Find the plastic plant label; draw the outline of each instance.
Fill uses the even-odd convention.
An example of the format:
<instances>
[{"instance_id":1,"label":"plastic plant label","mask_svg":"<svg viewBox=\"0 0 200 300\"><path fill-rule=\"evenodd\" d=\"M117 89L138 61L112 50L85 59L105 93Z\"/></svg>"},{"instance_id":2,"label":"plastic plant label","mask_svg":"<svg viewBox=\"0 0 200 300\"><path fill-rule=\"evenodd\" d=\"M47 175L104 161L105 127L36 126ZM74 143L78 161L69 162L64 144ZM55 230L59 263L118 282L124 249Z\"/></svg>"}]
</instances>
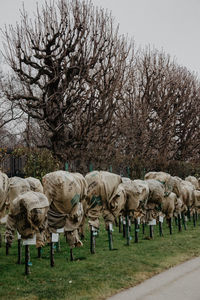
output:
<instances>
[{"instance_id":1,"label":"plastic plant label","mask_svg":"<svg viewBox=\"0 0 200 300\"><path fill-rule=\"evenodd\" d=\"M140 223L140 217L138 217L137 220L138 226Z\"/></svg>"},{"instance_id":2,"label":"plastic plant label","mask_svg":"<svg viewBox=\"0 0 200 300\"><path fill-rule=\"evenodd\" d=\"M17 236L18 240L21 239L21 236L17 230Z\"/></svg>"},{"instance_id":3,"label":"plastic plant label","mask_svg":"<svg viewBox=\"0 0 200 300\"><path fill-rule=\"evenodd\" d=\"M111 223L109 223L109 229L110 231L114 231L113 228L113 224Z\"/></svg>"},{"instance_id":4,"label":"plastic plant label","mask_svg":"<svg viewBox=\"0 0 200 300\"><path fill-rule=\"evenodd\" d=\"M57 233L64 233L64 227L62 228L57 229Z\"/></svg>"},{"instance_id":5,"label":"plastic plant label","mask_svg":"<svg viewBox=\"0 0 200 300\"><path fill-rule=\"evenodd\" d=\"M36 245L36 235L34 235L33 238L31 238L23 240L23 245Z\"/></svg>"},{"instance_id":6,"label":"plastic plant label","mask_svg":"<svg viewBox=\"0 0 200 300\"><path fill-rule=\"evenodd\" d=\"M96 232L98 232L98 229L93 226L91 226L91 231Z\"/></svg>"},{"instance_id":7,"label":"plastic plant label","mask_svg":"<svg viewBox=\"0 0 200 300\"><path fill-rule=\"evenodd\" d=\"M159 222L163 223L163 217L161 216L159 216Z\"/></svg>"},{"instance_id":8,"label":"plastic plant label","mask_svg":"<svg viewBox=\"0 0 200 300\"><path fill-rule=\"evenodd\" d=\"M59 234L57 233L52 233L52 237L51 241L54 243L58 242L59 238Z\"/></svg>"},{"instance_id":9,"label":"plastic plant label","mask_svg":"<svg viewBox=\"0 0 200 300\"><path fill-rule=\"evenodd\" d=\"M153 220L149 221L148 225L156 225L156 219L151 219Z\"/></svg>"}]
</instances>

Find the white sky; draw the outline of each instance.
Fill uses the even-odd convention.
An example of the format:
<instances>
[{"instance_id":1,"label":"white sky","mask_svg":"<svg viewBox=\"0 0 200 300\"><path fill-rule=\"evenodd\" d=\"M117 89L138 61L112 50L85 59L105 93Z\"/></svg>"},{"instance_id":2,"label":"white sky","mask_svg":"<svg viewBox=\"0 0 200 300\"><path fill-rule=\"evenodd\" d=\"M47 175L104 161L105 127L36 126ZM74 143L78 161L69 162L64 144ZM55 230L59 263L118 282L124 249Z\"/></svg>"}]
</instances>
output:
<instances>
[{"instance_id":1,"label":"white sky","mask_svg":"<svg viewBox=\"0 0 200 300\"><path fill-rule=\"evenodd\" d=\"M120 32L133 37L137 46L151 45L160 50L162 49L173 58L175 57L178 63L197 73L200 76L200 0L91 0L94 4L112 11L112 15L115 17L116 21L120 26ZM16 21L20 19L20 15L19 10L22 6L22 0L0 0L0 28L5 24L15 24ZM36 8L36 3L43 3L45 0L24 0L25 8L32 13ZM2 37L0 40L1 43L0 48L2 48Z\"/></svg>"}]
</instances>

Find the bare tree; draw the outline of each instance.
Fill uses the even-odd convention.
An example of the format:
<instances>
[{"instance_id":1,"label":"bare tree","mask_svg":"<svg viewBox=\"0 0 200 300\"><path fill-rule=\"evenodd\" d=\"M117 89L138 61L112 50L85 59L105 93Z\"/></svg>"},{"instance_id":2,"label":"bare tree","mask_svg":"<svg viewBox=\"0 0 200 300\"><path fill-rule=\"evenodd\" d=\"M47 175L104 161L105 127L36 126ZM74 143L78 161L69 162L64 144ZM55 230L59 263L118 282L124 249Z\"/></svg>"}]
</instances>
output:
<instances>
[{"instance_id":1,"label":"bare tree","mask_svg":"<svg viewBox=\"0 0 200 300\"><path fill-rule=\"evenodd\" d=\"M17 142L17 138L16 136L17 130L13 131L13 128L20 122L23 115L23 113L16 104L11 102L6 99L5 95L1 89L0 90L0 141L0 147L12 147ZM0 80L1 84L3 82L4 86L6 87L8 83L7 83L5 75L3 71L4 67L4 65L2 59L0 59L1 66L0 73Z\"/></svg>"},{"instance_id":2,"label":"bare tree","mask_svg":"<svg viewBox=\"0 0 200 300\"><path fill-rule=\"evenodd\" d=\"M23 113L18 107L16 104L11 102L6 99L4 94L2 90L0 88L0 128L2 128L7 124L12 121L14 121L19 119L22 117ZM0 70L0 82L4 84L4 85L6 89L7 83L7 82L2 70Z\"/></svg>"},{"instance_id":3,"label":"bare tree","mask_svg":"<svg viewBox=\"0 0 200 300\"><path fill-rule=\"evenodd\" d=\"M124 96L123 101L119 109L121 152L135 170L138 164L140 168L165 168L170 160L188 160L192 158L196 155L199 148L200 138L200 120L199 116L200 106L200 82L187 69L179 66L172 60L169 55L148 48L144 50L139 51L135 57L134 64L129 67L128 79L124 87Z\"/></svg>"},{"instance_id":4,"label":"bare tree","mask_svg":"<svg viewBox=\"0 0 200 300\"><path fill-rule=\"evenodd\" d=\"M94 152L89 149L94 149L97 144L108 148L112 135L109 131L113 123L113 115L121 93L123 82L124 71L127 65L126 59L130 50L125 37L120 37L111 15L93 6L92 2L58 0L56 6L53 1L43 6L41 10L38 9L35 20L30 20L24 8L21 15L21 25L17 24L15 28L11 27L7 28L4 33L6 39L5 54L7 61L13 71L12 79L9 84L9 89L4 89L8 99L19 105L21 109L33 119L37 119L42 129L46 132L47 142L43 146L50 148L59 159L64 161L68 158L76 158L88 154L88 160ZM18 83L17 91L13 83L13 77Z\"/></svg>"}]
</instances>

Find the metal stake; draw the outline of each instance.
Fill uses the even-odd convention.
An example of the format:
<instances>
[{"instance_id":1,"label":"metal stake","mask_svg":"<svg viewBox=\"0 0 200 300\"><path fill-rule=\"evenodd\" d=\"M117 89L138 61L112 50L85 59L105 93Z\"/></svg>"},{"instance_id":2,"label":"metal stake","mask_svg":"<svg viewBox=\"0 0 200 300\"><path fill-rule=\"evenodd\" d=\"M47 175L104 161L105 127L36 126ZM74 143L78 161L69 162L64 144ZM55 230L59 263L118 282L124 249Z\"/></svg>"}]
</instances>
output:
<instances>
[{"instance_id":1,"label":"metal stake","mask_svg":"<svg viewBox=\"0 0 200 300\"><path fill-rule=\"evenodd\" d=\"M17 263L20 264L21 264L21 239L18 239L18 259Z\"/></svg>"},{"instance_id":2,"label":"metal stake","mask_svg":"<svg viewBox=\"0 0 200 300\"><path fill-rule=\"evenodd\" d=\"M181 221L181 217L179 213L178 216L178 231L181 232L182 230Z\"/></svg>"},{"instance_id":3,"label":"metal stake","mask_svg":"<svg viewBox=\"0 0 200 300\"><path fill-rule=\"evenodd\" d=\"M41 251L42 253L41 249L42 250L40 246L38 249L38 258L41 258Z\"/></svg>"},{"instance_id":4,"label":"metal stake","mask_svg":"<svg viewBox=\"0 0 200 300\"><path fill-rule=\"evenodd\" d=\"M137 218L134 219L135 229L135 243L138 243L138 237L139 227Z\"/></svg>"},{"instance_id":5,"label":"metal stake","mask_svg":"<svg viewBox=\"0 0 200 300\"><path fill-rule=\"evenodd\" d=\"M73 250L74 249L70 248L70 261L74 261Z\"/></svg>"},{"instance_id":6,"label":"metal stake","mask_svg":"<svg viewBox=\"0 0 200 300\"><path fill-rule=\"evenodd\" d=\"M91 226L90 233L90 250L91 254L95 254L95 248L96 244L94 228L95 227Z\"/></svg>"},{"instance_id":7,"label":"metal stake","mask_svg":"<svg viewBox=\"0 0 200 300\"><path fill-rule=\"evenodd\" d=\"M126 232L127 244L129 247L130 243L130 237L129 222L129 217L130 216L126 215Z\"/></svg>"},{"instance_id":8,"label":"metal stake","mask_svg":"<svg viewBox=\"0 0 200 300\"><path fill-rule=\"evenodd\" d=\"M153 229L153 225L149 225L150 233L150 238L153 239L154 238Z\"/></svg>"},{"instance_id":9,"label":"metal stake","mask_svg":"<svg viewBox=\"0 0 200 300\"><path fill-rule=\"evenodd\" d=\"M119 216L119 233L123 232L122 231L122 218L123 217Z\"/></svg>"},{"instance_id":10,"label":"metal stake","mask_svg":"<svg viewBox=\"0 0 200 300\"><path fill-rule=\"evenodd\" d=\"M172 218L169 218L169 227L170 235L172 235Z\"/></svg>"},{"instance_id":11,"label":"metal stake","mask_svg":"<svg viewBox=\"0 0 200 300\"><path fill-rule=\"evenodd\" d=\"M112 231L113 231L112 227L112 223L109 223L108 230L108 236L109 246L109 250L113 250L113 240Z\"/></svg>"},{"instance_id":12,"label":"metal stake","mask_svg":"<svg viewBox=\"0 0 200 300\"><path fill-rule=\"evenodd\" d=\"M163 236L163 232L162 223L163 222L159 221L159 231L160 237Z\"/></svg>"},{"instance_id":13,"label":"metal stake","mask_svg":"<svg viewBox=\"0 0 200 300\"><path fill-rule=\"evenodd\" d=\"M30 258L29 245L25 245L25 275L29 275L30 274L29 259Z\"/></svg>"},{"instance_id":14,"label":"metal stake","mask_svg":"<svg viewBox=\"0 0 200 300\"><path fill-rule=\"evenodd\" d=\"M50 249L50 263L51 267L54 267L55 262L54 261L54 243L52 241L52 234L51 232L51 236Z\"/></svg>"}]
</instances>

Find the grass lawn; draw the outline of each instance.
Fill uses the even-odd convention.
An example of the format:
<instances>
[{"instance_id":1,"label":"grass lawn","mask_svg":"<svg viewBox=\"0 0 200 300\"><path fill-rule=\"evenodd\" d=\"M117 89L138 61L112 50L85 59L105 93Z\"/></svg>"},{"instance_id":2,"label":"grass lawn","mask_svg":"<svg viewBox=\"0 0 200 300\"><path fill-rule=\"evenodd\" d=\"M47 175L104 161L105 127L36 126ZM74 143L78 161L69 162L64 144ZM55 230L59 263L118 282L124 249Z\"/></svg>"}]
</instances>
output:
<instances>
[{"instance_id":1,"label":"grass lawn","mask_svg":"<svg viewBox=\"0 0 200 300\"><path fill-rule=\"evenodd\" d=\"M143 236L141 228L139 234L139 244L134 243L134 236L131 241L130 246L126 246L126 240L118 232L118 228L114 228L115 230L113 234L114 242L114 251L109 251L107 233L102 222L99 236L96 239L96 254L90 254L90 240L89 233L87 230L83 248L74 249L75 261L70 262L69 248L61 234L61 248L60 252L55 252L55 266L50 268L49 251L48 245L42 251L42 258L37 258L37 251L34 246L30 246L31 254L31 273L28 277L24 275L25 270L24 259L24 246L23 249L23 263L20 265L16 264L17 260L17 241L15 241L9 251L9 255L5 256L5 243L0 250L0 299L27 299L31 300L42 299L79 299L86 300L103 299L124 289L133 286L150 277L164 270L191 258L200 255L200 220L197 225L194 229L192 222L188 224L188 229L178 233L178 229L173 223L173 235L169 236L169 229L164 225L164 236L160 238L158 226L154 228L154 238L152 241L144 238L149 235L149 229L146 225L146 235ZM131 237L134 234L132 225Z\"/></svg>"}]
</instances>

